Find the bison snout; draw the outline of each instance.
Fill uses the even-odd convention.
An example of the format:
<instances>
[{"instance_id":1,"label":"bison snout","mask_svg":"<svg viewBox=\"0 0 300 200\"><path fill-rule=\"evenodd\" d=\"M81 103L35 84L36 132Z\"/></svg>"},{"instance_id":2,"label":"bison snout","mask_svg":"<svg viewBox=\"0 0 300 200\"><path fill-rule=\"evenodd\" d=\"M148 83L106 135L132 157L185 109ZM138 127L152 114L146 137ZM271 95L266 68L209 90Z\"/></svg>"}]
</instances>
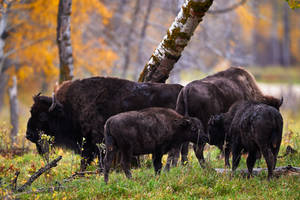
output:
<instances>
[{"instance_id":1,"label":"bison snout","mask_svg":"<svg viewBox=\"0 0 300 200\"><path fill-rule=\"evenodd\" d=\"M26 134L26 138L32 142L35 143L39 140L38 139L37 135L34 131L30 130L27 130Z\"/></svg>"},{"instance_id":2,"label":"bison snout","mask_svg":"<svg viewBox=\"0 0 300 200\"><path fill-rule=\"evenodd\" d=\"M208 143L209 141L209 137L205 135L202 135L202 140L204 143Z\"/></svg>"}]
</instances>

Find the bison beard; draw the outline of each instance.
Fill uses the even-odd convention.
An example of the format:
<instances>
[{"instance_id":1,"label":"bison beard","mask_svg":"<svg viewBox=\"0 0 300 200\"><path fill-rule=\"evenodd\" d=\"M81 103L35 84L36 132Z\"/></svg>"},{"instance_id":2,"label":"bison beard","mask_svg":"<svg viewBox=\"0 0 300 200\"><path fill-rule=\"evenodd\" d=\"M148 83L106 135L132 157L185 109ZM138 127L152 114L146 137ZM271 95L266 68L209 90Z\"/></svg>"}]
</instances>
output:
<instances>
[{"instance_id":1,"label":"bison beard","mask_svg":"<svg viewBox=\"0 0 300 200\"><path fill-rule=\"evenodd\" d=\"M104 160L105 165L104 170L104 177L106 184L108 181L108 176L111 164L117 151L120 151L122 155L122 166L127 178L131 178L131 174L129 164L129 160L133 155L152 154L152 158L155 171L155 174L159 174L162 166L161 159L163 155L169 151L172 147L180 144L183 142L190 141L194 143L207 141L207 138L203 131L203 127L201 121L196 118L186 118L171 109L161 108L148 108L143 110L127 112L113 116L106 121L104 134L107 153Z\"/></svg>"},{"instance_id":2,"label":"bison beard","mask_svg":"<svg viewBox=\"0 0 300 200\"><path fill-rule=\"evenodd\" d=\"M81 166L81 170L84 170L89 163L93 160L96 155L101 155L96 144L103 142L103 134L105 121L111 116L122 112L141 109L155 106L160 107L175 108L178 94L182 87L181 85L177 84L145 83L138 83L126 80L114 78L95 77L91 78L64 82L55 93L55 100L48 97L38 95L34 97L34 103L31 109L31 116L28 122L26 136L29 140L36 144L39 150L40 132L56 137L54 145L68 148L73 150L77 153L81 152L81 147L83 147Z\"/></svg>"},{"instance_id":3,"label":"bison beard","mask_svg":"<svg viewBox=\"0 0 300 200\"><path fill-rule=\"evenodd\" d=\"M273 170L276 165L277 157L280 147L282 136L282 132L283 122L282 117L278 110L265 104L248 101L239 101L232 105L227 113L222 114L211 117L208 124L209 140L212 144L220 143L224 144L226 140L225 153L225 161L229 163L229 155L232 151L232 170L234 171L238 166L241 156L242 149L248 152L247 162L247 166L249 174L249 178L252 174L252 171L258 155L262 154L266 161L268 169L268 178L272 178Z\"/></svg>"},{"instance_id":4,"label":"bison beard","mask_svg":"<svg viewBox=\"0 0 300 200\"><path fill-rule=\"evenodd\" d=\"M230 106L238 100L252 100L264 103L279 109L282 103L282 100L269 96L264 95L258 87L254 78L251 74L242 68L238 67L232 67L228 69L207 77L203 79L194 81L186 85L180 92L177 100L176 111L185 116L196 117L202 121L206 133L207 131L207 122L212 115L227 112ZM200 164L203 166L204 160L203 152L205 143L198 145L198 147L194 146L194 150ZM180 149L178 147L177 149L170 151L174 156L168 155L167 166L175 157L175 163L178 158ZM218 148L222 149L222 146L215 144ZM187 143L183 145L188 145Z\"/></svg>"}]
</instances>

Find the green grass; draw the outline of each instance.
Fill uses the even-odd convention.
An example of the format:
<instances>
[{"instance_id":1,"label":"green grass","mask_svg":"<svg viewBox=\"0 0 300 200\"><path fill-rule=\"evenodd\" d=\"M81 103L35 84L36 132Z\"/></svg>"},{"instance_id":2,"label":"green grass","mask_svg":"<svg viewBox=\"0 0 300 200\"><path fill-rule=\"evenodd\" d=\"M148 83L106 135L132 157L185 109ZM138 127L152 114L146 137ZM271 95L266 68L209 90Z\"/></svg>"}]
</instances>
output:
<instances>
[{"instance_id":1,"label":"green grass","mask_svg":"<svg viewBox=\"0 0 300 200\"><path fill-rule=\"evenodd\" d=\"M102 175L89 175L78 178L70 182L63 182L64 179L72 174L79 169L80 161L80 157L69 151L65 151L58 149L51 155L51 159L56 158L59 154L63 156L57 167L53 168L50 172L39 177L27 190L27 191L54 186L59 183L64 187L60 191L24 194L26 193L12 193L9 187L14 177L16 170L21 172L17 182L20 187L37 170L46 163L42 159L32 146L32 151L22 156L18 156L4 155L0 156L0 177L1 181L0 192L0 200L5 194L15 198L26 199L300 199L300 177L287 175L267 181L267 174L263 173L251 179L246 179L239 175L231 176L227 174L218 174L210 168L223 168L224 164L223 160L218 159L219 150L212 146L206 145L205 156L209 167L205 169L200 168L192 150L189 154L189 164L186 166L179 166L171 169L168 173L163 171L160 176L155 176L151 161L147 160L143 162L142 168L132 170L133 179L129 180L126 178L123 172L119 173L114 171L110 174L109 184L105 184ZM300 167L300 116L294 116L286 112L283 113L285 124L284 132L280 155L284 154L287 144L298 150L297 154L278 159L277 166L285 166L290 165ZM238 169L246 168L245 156L243 156ZM95 170L98 164L94 163L87 170ZM263 158L260 163L260 167L267 167ZM0 133L6 130L0 127ZM163 159L164 165L166 160L166 155Z\"/></svg>"}]
</instances>

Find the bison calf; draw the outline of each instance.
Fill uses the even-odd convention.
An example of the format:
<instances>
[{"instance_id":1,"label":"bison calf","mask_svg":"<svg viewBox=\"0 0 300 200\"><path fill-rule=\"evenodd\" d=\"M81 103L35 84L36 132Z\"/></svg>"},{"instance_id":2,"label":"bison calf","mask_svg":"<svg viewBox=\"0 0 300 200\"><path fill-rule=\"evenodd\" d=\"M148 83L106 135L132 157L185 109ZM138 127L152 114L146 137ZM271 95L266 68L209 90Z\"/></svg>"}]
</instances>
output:
<instances>
[{"instance_id":1,"label":"bison calf","mask_svg":"<svg viewBox=\"0 0 300 200\"><path fill-rule=\"evenodd\" d=\"M144 109L139 111L132 111L119 114L109 118L106 123L104 133L106 148L106 155L104 161L104 179L107 184L108 180L108 176L112 161L117 151L120 151L122 156L121 164L127 178L131 178L131 173L129 167L130 159L133 155L152 154L152 159L156 175L159 174L162 166L161 160L163 155L169 151L172 147L179 145L184 142L189 141L194 143L205 142L207 138L204 133L202 123L197 118L186 118L171 109L163 108L157 108L153 107L153 108Z\"/></svg>"},{"instance_id":2,"label":"bison calf","mask_svg":"<svg viewBox=\"0 0 300 200\"><path fill-rule=\"evenodd\" d=\"M262 153L266 161L268 169L268 178L272 177L273 171L275 167L282 137L282 132L283 122L282 117L279 111L273 107L260 103L248 101L239 101L231 106L228 112L223 114L213 116L208 123L208 128L209 140L211 144L223 144L226 140L225 151L225 163L228 163L230 151L232 152L232 171L236 170L240 160L242 150L248 151L247 164L248 171L250 178L255 163L258 156Z\"/></svg>"}]
</instances>

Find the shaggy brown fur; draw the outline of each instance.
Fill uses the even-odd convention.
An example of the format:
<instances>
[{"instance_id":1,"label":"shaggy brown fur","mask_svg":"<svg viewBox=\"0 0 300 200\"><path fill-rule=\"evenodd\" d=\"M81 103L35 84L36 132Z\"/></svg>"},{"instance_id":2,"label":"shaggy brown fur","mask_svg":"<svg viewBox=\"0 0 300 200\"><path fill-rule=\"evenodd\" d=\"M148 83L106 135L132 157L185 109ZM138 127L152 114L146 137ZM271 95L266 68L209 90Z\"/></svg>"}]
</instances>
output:
<instances>
[{"instance_id":1,"label":"shaggy brown fur","mask_svg":"<svg viewBox=\"0 0 300 200\"><path fill-rule=\"evenodd\" d=\"M105 121L111 116L122 112L141 109L154 106L160 107L175 108L176 101L178 94L182 87L181 85L177 84L145 83L138 83L131 81L115 78L94 77L85 79L65 82L58 88L55 95L57 103L53 110L49 109L52 103L51 98L44 96L38 96L34 97L34 103L31 109L31 117L28 122L26 137L33 142L37 144L40 136L39 132L43 132L49 135L55 136L55 144L61 146L65 146L79 152L84 137L86 139L83 145L83 157L81 169L85 169L86 163L90 163L93 159L95 154L99 154L96 144L103 142L103 134Z\"/></svg>"},{"instance_id":2,"label":"shaggy brown fur","mask_svg":"<svg viewBox=\"0 0 300 200\"><path fill-rule=\"evenodd\" d=\"M247 165L249 173L249 176L252 175L252 170L256 160L260 155L262 153L267 163L268 169L268 177L271 177L276 164L278 154L282 138L282 134L283 122L282 117L278 110L265 104L249 101L238 101L232 105L227 113L212 116L208 124L208 128L209 144L216 144L221 142L224 144L226 140L225 155L225 159L227 163L229 160L229 153L232 152L232 170L234 171L237 167L239 163L242 150L248 152Z\"/></svg>"},{"instance_id":3,"label":"shaggy brown fur","mask_svg":"<svg viewBox=\"0 0 300 200\"><path fill-rule=\"evenodd\" d=\"M233 67L202 79L194 81L186 85L180 92L177 100L176 111L181 114L186 116L197 117L202 121L205 131L207 130L207 123L211 115L227 112L230 106L238 100L252 100L270 105L277 109L281 106L282 102L281 100L273 97L264 95L258 87L254 78L251 74L241 67ZM203 150L205 144L202 144L198 147L194 147L196 155L200 163L204 163ZM179 149L172 152L177 158L179 155ZM221 149L223 146L217 146Z\"/></svg>"},{"instance_id":4,"label":"shaggy brown fur","mask_svg":"<svg viewBox=\"0 0 300 200\"><path fill-rule=\"evenodd\" d=\"M130 168L129 170L130 159L133 155L152 154L154 168L156 174L160 173L162 165L161 161L163 154L167 153L171 148L180 144L183 142L190 141L194 143L207 141L207 137L204 133L202 124L200 120L196 118L184 117L176 112L175 110L164 108L149 108L138 111L132 111L118 114L109 118L105 125L105 132L106 156L104 160L105 164L104 175L106 183L108 180L108 175L112 161L117 151L120 151L122 155L122 166L125 173L128 178L131 178Z\"/></svg>"}]
</instances>

